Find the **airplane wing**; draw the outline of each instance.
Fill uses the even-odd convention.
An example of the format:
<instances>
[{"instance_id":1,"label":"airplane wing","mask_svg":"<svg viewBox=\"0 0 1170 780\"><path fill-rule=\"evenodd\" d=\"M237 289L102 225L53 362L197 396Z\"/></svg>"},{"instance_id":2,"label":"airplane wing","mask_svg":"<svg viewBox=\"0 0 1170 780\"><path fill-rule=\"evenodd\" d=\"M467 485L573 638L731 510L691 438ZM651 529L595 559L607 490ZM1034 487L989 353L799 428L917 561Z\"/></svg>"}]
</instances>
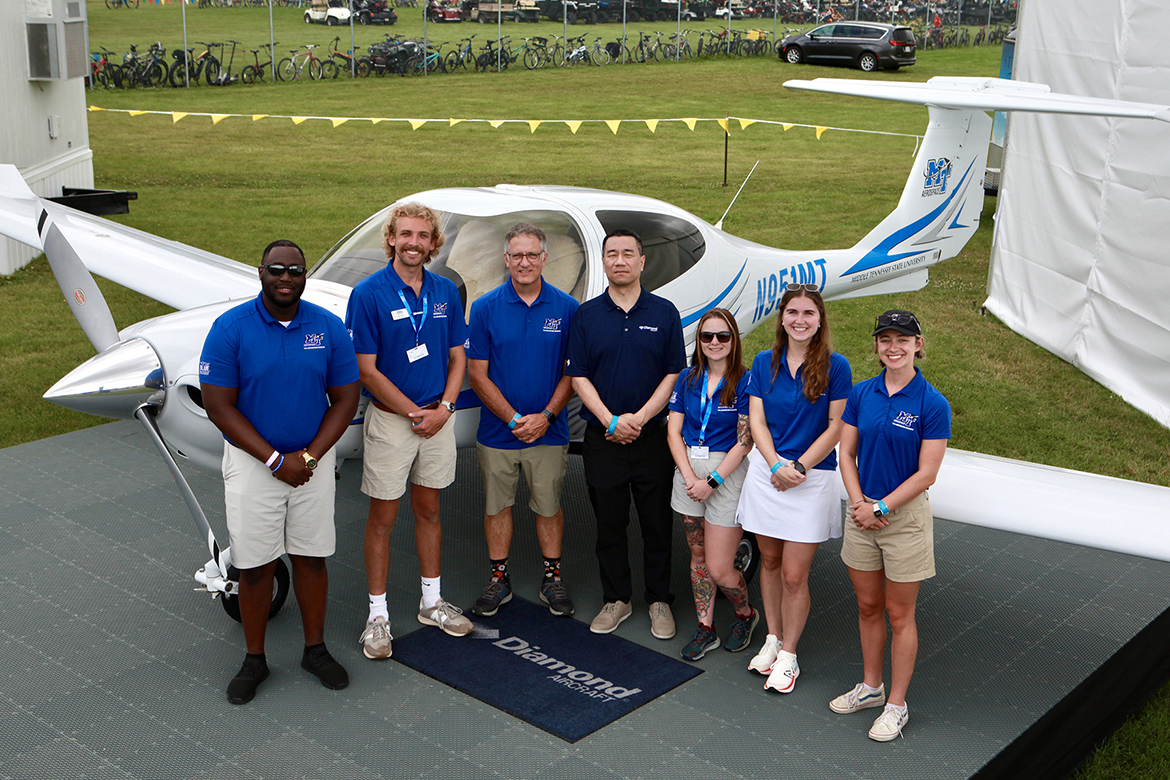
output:
<instances>
[{"instance_id":1,"label":"airplane wing","mask_svg":"<svg viewBox=\"0 0 1170 780\"><path fill-rule=\"evenodd\" d=\"M89 271L177 309L187 309L221 301L254 297L260 289L256 268L181 243L165 239L40 198L31 191L14 165L0 165L0 234L43 251L38 225L43 212L47 211Z\"/></svg>"},{"instance_id":2,"label":"airplane wing","mask_svg":"<svg viewBox=\"0 0 1170 780\"><path fill-rule=\"evenodd\" d=\"M963 77L933 77L924 83L873 81L849 79L820 78L812 80L790 80L783 83L788 88L815 91L955 109L975 109L991 111L1020 111L1143 118L1170 122L1170 109L1162 105L1053 93L1043 84L995 78Z\"/></svg>"}]
</instances>

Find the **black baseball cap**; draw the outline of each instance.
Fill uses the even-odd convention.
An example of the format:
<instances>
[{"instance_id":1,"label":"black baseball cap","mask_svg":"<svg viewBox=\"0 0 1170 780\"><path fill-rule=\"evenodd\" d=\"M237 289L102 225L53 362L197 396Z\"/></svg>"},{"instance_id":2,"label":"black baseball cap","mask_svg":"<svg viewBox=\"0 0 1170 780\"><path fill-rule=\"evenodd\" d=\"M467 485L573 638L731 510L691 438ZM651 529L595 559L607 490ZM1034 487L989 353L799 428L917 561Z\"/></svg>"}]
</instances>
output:
<instances>
[{"instance_id":1,"label":"black baseball cap","mask_svg":"<svg viewBox=\"0 0 1170 780\"><path fill-rule=\"evenodd\" d=\"M889 310L877 317L875 327L872 336L876 338L882 331L891 330L910 336L922 336L921 325L913 313L903 310Z\"/></svg>"}]
</instances>

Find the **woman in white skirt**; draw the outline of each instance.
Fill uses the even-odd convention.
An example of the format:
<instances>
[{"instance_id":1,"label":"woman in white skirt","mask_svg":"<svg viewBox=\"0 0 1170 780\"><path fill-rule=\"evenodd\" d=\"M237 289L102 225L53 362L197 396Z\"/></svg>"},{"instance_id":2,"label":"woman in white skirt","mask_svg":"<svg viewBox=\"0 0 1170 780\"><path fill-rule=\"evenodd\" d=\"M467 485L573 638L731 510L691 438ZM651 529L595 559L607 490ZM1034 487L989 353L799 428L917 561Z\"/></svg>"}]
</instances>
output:
<instances>
[{"instance_id":1,"label":"woman in white skirt","mask_svg":"<svg viewBox=\"0 0 1170 780\"><path fill-rule=\"evenodd\" d=\"M736 613L724 648L735 653L748 647L759 615L749 604L746 582L735 566L735 554L743 533L736 520L737 504L747 469L746 456L753 446L748 424L748 376L743 364L741 342L736 320L728 310L718 308L708 311L700 320L691 366L680 375L670 400L667 438L676 467L671 507L680 514L691 553L690 572L698 620L696 632L680 653L685 660L696 661L721 644L713 624L713 606L716 586L724 592Z\"/></svg>"},{"instance_id":2,"label":"woman in white skirt","mask_svg":"<svg viewBox=\"0 0 1170 780\"><path fill-rule=\"evenodd\" d=\"M845 357L832 351L832 342L824 304L816 284L789 284L780 300L773 350L759 353L753 363L748 387L751 430L756 448L749 457L749 469L739 503L739 521L744 529L755 533L761 556L761 592L768 633L764 646L749 664L749 669L769 676L764 688L790 694L799 675L797 649L810 609L808 575L819 543L842 535L842 516L835 448L841 433L841 417L852 383L850 365Z\"/></svg>"}]
</instances>

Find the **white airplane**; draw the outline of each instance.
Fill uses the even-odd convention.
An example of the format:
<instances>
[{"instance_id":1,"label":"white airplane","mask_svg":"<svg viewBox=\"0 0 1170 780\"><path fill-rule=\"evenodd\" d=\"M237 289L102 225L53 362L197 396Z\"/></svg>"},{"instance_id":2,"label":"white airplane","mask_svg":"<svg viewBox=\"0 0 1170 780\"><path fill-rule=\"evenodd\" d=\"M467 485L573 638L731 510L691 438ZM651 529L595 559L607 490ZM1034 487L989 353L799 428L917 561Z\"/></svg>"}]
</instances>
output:
<instances>
[{"instance_id":1,"label":"white airplane","mask_svg":"<svg viewBox=\"0 0 1170 780\"><path fill-rule=\"evenodd\" d=\"M647 261L642 284L677 304L689 343L701 314L718 305L733 311L744 334L772 316L787 282L818 283L827 299L918 290L926 284L930 266L957 255L977 229L984 199L982 181L992 123L985 110L1014 110L1170 120L1166 106L1053 94L1043 85L996 79L936 77L925 83L824 79L785 82L786 87L928 105L929 124L896 209L854 247L821 251L783 251L738 238L669 203L635 195L571 187L509 185L431 190L400 199L421 202L440 212L448 242L429 268L456 281L466 305L507 278L501 257L504 233L519 220L539 224L550 238L545 278L581 301L597 295L607 286L600 260L603 237L615 228L632 228L643 237ZM224 594L228 613L237 616L229 551L221 549L177 462L218 471L223 440L203 409L197 368L202 344L215 317L260 291L256 268L35 197L13 165L0 166L0 233L44 251L70 307L98 354L53 385L44 398L68 408L105 417L137 418L146 428L205 534L212 558L195 577L214 594ZM980 494L991 470L1019 470L1031 465L980 456L966 466L953 465L961 456L949 455L933 499L941 516L1149 556L1150 538L1134 528L1132 549L1087 517L1081 531L1034 529L1035 518L998 511L995 518L969 517L970 496ZM379 231L391 204L362 223L335 245L310 272L304 297L343 317L352 286L386 264ZM140 322L118 332L91 272L179 309L176 313ZM457 435L461 447L474 444L480 402L467 388L458 400ZM361 456L361 411L338 446L338 461ZM1110 487L1110 502L1116 502L1117 486ZM1021 484L1030 499L1036 490Z\"/></svg>"}]
</instances>

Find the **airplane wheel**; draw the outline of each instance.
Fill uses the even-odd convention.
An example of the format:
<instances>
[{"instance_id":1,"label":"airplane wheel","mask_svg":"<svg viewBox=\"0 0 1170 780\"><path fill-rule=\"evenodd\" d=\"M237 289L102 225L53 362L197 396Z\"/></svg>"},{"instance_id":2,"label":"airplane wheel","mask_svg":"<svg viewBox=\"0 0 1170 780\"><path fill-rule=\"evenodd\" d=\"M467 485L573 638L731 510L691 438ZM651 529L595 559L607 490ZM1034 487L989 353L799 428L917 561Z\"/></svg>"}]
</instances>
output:
<instances>
[{"instance_id":1,"label":"airplane wheel","mask_svg":"<svg viewBox=\"0 0 1170 780\"><path fill-rule=\"evenodd\" d=\"M750 584L758 569L760 561L759 551L754 534L745 532L738 545L735 557L735 567L743 574L745 583Z\"/></svg>"},{"instance_id":2,"label":"airplane wheel","mask_svg":"<svg viewBox=\"0 0 1170 780\"><path fill-rule=\"evenodd\" d=\"M269 612L269 619L273 618L281 609L289 594L290 584L290 575L288 567L283 558L278 558L274 574L272 600ZM222 596L220 600L227 615L239 623L241 619L238 597L234 594ZM227 578L238 583L239 577L239 570L234 566L229 566Z\"/></svg>"}]
</instances>

